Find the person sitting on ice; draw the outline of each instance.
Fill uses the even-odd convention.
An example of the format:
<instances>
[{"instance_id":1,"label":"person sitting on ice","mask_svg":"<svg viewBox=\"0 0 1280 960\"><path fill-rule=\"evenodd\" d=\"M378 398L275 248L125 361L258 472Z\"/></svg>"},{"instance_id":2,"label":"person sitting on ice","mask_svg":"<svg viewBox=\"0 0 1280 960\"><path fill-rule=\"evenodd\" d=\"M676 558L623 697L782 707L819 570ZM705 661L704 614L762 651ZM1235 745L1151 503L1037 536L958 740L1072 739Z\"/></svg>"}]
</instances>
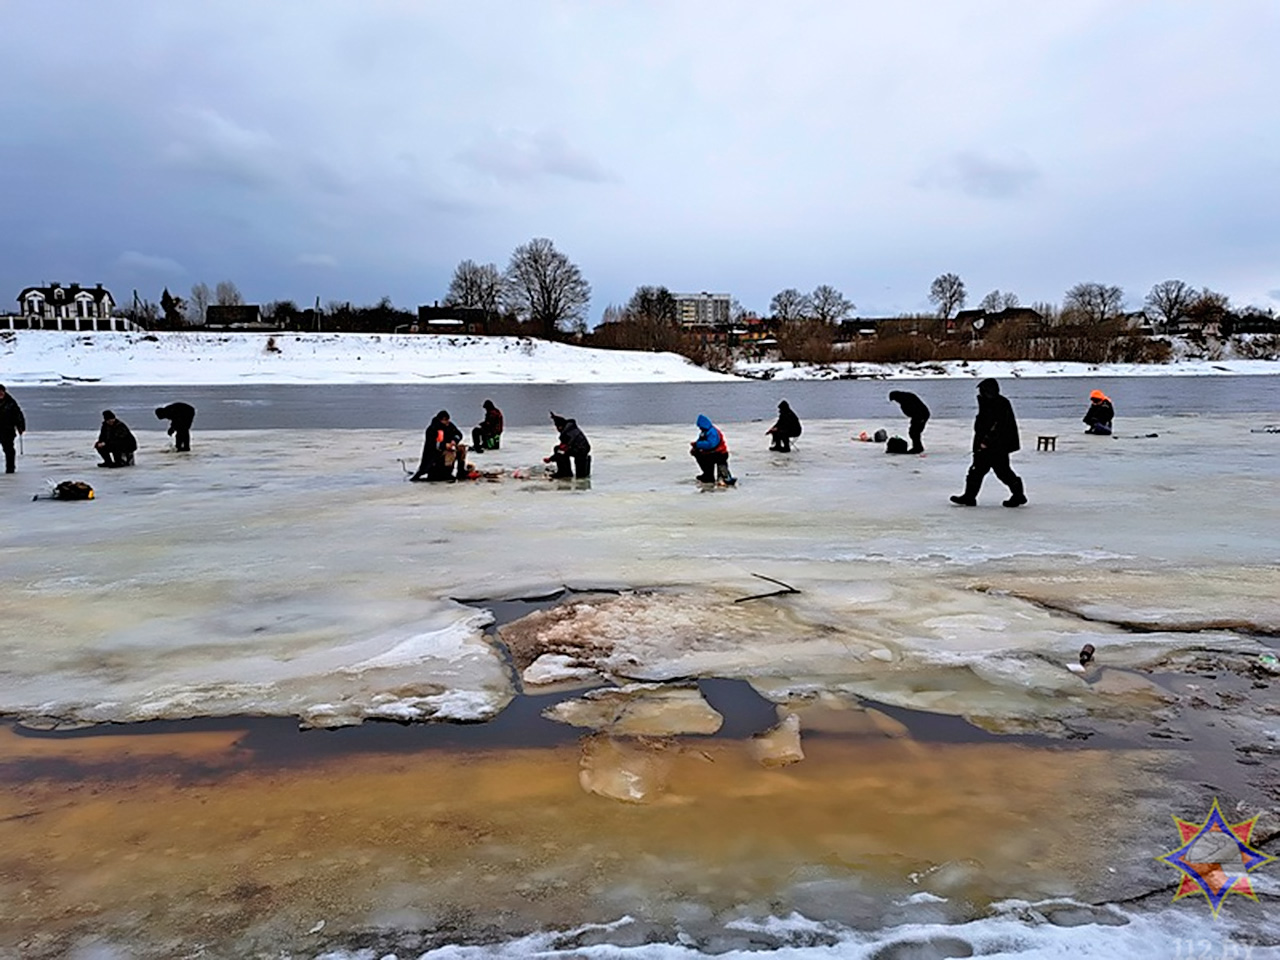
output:
<instances>
[{"instance_id":1,"label":"person sitting on ice","mask_svg":"<svg viewBox=\"0 0 1280 960\"><path fill-rule=\"evenodd\" d=\"M504 425L502 413L489 398L483 401L485 412L483 421L472 430L472 451L477 452L485 450L497 450L500 446L500 440Z\"/></svg>"},{"instance_id":2,"label":"person sitting on ice","mask_svg":"<svg viewBox=\"0 0 1280 960\"><path fill-rule=\"evenodd\" d=\"M697 460L701 473L696 479L700 482L709 484L719 482L726 486L733 486L736 482L728 467L729 451L726 438L707 416L700 414L695 421L700 431L698 438L691 442L690 454Z\"/></svg>"},{"instance_id":3,"label":"person sitting on ice","mask_svg":"<svg viewBox=\"0 0 1280 960\"><path fill-rule=\"evenodd\" d=\"M784 452L791 452L791 440L800 436L802 431L802 427L798 417L790 407L786 400L781 400L778 405L778 418L774 425L765 432L772 436L771 451Z\"/></svg>"},{"instance_id":4,"label":"person sitting on ice","mask_svg":"<svg viewBox=\"0 0 1280 960\"><path fill-rule=\"evenodd\" d=\"M575 469L578 479L589 478L591 471L590 443L574 419L561 417L551 412L551 419L558 432L558 442L550 456L544 458L544 463L556 463L556 472L552 475L552 479L573 479Z\"/></svg>"},{"instance_id":5,"label":"person sitting on ice","mask_svg":"<svg viewBox=\"0 0 1280 960\"><path fill-rule=\"evenodd\" d=\"M434 482L454 482L456 469L456 479L467 478L466 459L466 446L461 443L463 436L460 430L452 423L447 410L441 410L431 421L425 431L423 452L418 469L409 479L415 482L423 481Z\"/></svg>"},{"instance_id":6,"label":"person sitting on ice","mask_svg":"<svg viewBox=\"0 0 1280 960\"><path fill-rule=\"evenodd\" d=\"M102 415L103 421L95 447L103 461L98 466L111 468L130 466L134 465L135 453L138 445L136 439L127 425L118 419L112 410L103 410Z\"/></svg>"},{"instance_id":7,"label":"person sitting on ice","mask_svg":"<svg viewBox=\"0 0 1280 960\"><path fill-rule=\"evenodd\" d=\"M1111 435L1114 410L1111 400L1100 390L1093 390L1090 395L1090 406L1083 418L1083 422L1087 425L1086 433L1094 435Z\"/></svg>"}]
</instances>

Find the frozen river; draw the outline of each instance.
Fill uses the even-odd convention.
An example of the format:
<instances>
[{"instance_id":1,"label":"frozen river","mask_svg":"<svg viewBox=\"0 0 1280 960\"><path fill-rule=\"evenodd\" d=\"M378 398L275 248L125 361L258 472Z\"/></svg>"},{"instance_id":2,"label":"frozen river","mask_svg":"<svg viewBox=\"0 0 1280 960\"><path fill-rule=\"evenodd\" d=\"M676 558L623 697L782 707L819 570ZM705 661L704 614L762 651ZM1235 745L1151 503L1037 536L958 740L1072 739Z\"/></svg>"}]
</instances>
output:
<instances>
[{"instance_id":1,"label":"frozen river","mask_svg":"<svg viewBox=\"0 0 1280 960\"><path fill-rule=\"evenodd\" d=\"M1028 379L1005 386L1021 417L1029 507L1007 511L992 477L974 510L951 506L967 465L974 384L964 381L915 385L942 412L925 433L926 457L891 457L851 433L901 423L882 395L900 383L520 388L263 387L180 391L200 408L190 456L174 453L156 429L141 429L137 468L96 471L86 435L102 405L146 428L150 407L177 394L145 388L22 389L31 426L17 475L0 479L4 590L0 594L0 712L38 728L218 717L218 727L172 725L153 737L2 731L0 768L11 787L0 805L0 956L49 957L146 942L146 950L100 956L181 956L174 944L210 943L206 956L410 957L448 940L510 940L509 957L552 943L517 940L535 931L602 923L580 941L679 944L845 950L812 956L889 957L990 955L1081 956L1068 931L1078 920L1107 956L1164 956L1207 929L1207 909L1105 916L1080 906L1069 924L1006 901L1119 901L1177 879L1156 857L1172 844L1169 814L1190 817L1215 794L1276 829L1268 770L1232 758L1266 757L1278 735L1269 678L1250 670L1280 637L1280 435L1251 432L1280 418L1270 378L1107 382L1122 415L1121 439L1083 437L1077 428L1089 384ZM334 729L368 720L486 720L538 694L583 735L549 744L361 752L260 765L235 718L280 717ZM399 460L416 461L424 412L477 409L486 395L504 405L511 425L501 451L474 458L493 479L455 485L406 484ZM591 482L553 483L537 476L554 437L543 421L548 406L580 415L595 446ZM739 487L707 490L692 482L692 414L749 408L725 421ZM697 679L742 683L778 724L725 737ZM761 422L785 394L806 420L793 455L768 454ZM942 745L914 734L911 718L929 715L971 726L974 742ZM90 480L99 498L81 503L31 502L46 478ZM934 953L872 953L907 929ZM1270 931L1238 896L1224 913ZM1098 658L1084 673L1069 668L1087 642ZM1039 433L1058 435L1056 452L1034 452ZM561 603L516 604L570 590Z\"/></svg>"},{"instance_id":2,"label":"frozen river","mask_svg":"<svg viewBox=\"0 0 1280 960\"><path fill-rule=\"evenodd\" d=\"M973 417L975 385L972 380L939 378L926 380L759 381L607 385L593 384L379 384L194 386L179 389L151 386L73 386L16 388L34 430L95 430L100 409L111 408L135 429L155 424L151 410L179 398L198 407L198 427L206 429L420 429L439 408L449 409L458 423L479 421L483 399L493 398L512 426L544 425L550 407L576 417L585 426L691 423L700 411L718 422L773 418L778 399L786 398L803 419L840 419L893 424L898 409L886 400L890 389L916 390L930 406L935 417ZM1115 402L1121 423L1134 416L1273 414L1280 406L1280 378L1269 376L1170 377L1006 378L1004 388L1020 416L1062 421L1061 430L1069 433L1087 406L1089 392L1101 385Z\"/></svg>"}]
</instances>

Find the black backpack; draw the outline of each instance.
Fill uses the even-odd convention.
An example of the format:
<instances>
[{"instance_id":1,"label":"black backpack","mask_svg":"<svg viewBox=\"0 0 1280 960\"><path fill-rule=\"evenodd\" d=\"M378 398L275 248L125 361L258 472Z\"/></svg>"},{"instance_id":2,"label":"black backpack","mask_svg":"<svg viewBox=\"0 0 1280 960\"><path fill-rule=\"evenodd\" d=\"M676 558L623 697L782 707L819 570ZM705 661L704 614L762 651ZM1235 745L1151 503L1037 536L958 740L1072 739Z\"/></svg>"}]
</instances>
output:
<instances>
[{"instance_id":1,"label":"black backpack","mask_svg":"<svg viewBox=\"0 0 1280 960\"><path fill-rule=\"evenodd\" d=\"M886 446L886 453L893 454L905 454L909 452L909 447L907 442L903 437L895 436L888 439Z\"/></svg>"},{"instance_id":2,"label":"black backpack","mask_svg":"<svg viewBox=\"0 0 1280 960\"><path fill-rule=\"evenodd\" d=\"M62 481L53 488L52 499L72 501L77 500L89 500L94 499L95 495L93 488L84 481Z\"/></svg>"}]
</instances>

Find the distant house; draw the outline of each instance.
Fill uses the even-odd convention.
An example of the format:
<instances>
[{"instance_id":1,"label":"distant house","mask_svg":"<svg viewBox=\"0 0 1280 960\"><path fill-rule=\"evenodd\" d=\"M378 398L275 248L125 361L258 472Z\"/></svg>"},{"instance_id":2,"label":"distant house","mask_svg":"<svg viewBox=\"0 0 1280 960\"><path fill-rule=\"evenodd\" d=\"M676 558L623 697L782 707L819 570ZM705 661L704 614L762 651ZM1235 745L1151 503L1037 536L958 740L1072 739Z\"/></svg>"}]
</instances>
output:
<instances>
[{"instance_id":1,"label":"distant house","mask_svg":"<svg viewBox=\"0 0 1280 960\"><path fill-rule=\"evenodd\" d=\"M212 330L278 330L277 324L263 322L259 304L213 305L207 306L205 316L205 328Z\"/></svg>"},{"instance_id":2,"label":"distant house","mask_svg":"<svg viewBox=\"0 0 1280 960\"><path fill-rule=\"evenodd\" d=\"M1000 325L1012 321L1019 321L1032 326L1037 326L1043 322L1043 316L1037 311L1028 307L1011 307L996 311L987 311L982 309L960 310L946 325L946 334L965 336L978 340L991 330Z\"/></svg>"},{"instance_id":3,"label":"distant house","mask_svg":"<svg viewBox=\"0 0 1280 960\"><path fill-rule=\"evenodd\" d=\"M417 329L409 331L430 334L444 334L451 333L485 335L489 333L491 321L494 315L485 309L453 306L442 306L437 303L431 306L419 306Z\"/></svg>"},{"instance_id":4,"label":"distant house","mask_svg":"<svg viewBox=\"0 0 1280 960\"><path fill-rule=\"evenodd\" d=\"M125 319L113 316L115 303L111 293L100 284L90 287L73 284L65 286L59 283L52 283L45 286L24 288L18 296L19 314L4 319L8 329L88 330L124 330L135 329L134 325Z\"/></svg>"}]
</instances>

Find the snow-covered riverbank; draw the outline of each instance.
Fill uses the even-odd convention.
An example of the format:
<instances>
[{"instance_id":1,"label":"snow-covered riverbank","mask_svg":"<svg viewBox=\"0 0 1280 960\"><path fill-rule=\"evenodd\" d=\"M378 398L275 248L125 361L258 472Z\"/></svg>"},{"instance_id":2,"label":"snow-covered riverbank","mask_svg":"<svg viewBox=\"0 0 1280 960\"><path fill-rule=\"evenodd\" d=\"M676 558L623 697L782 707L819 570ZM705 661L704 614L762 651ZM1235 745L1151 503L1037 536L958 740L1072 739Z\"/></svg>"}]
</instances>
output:
<instances>
[{"instance_id":1,"label":"snow-covered riverbank","mask_svg":"<svg viewBox=\"0 0 1280 960\"><path fill-rule=\"evenodd\" d=\"M614 383L715 381L733 378L701 368L676 354L600 350L525 338L404 335L325 334L172 333L147 334L19 331L0 333L0 382L11 386L86 383L110 385L178 384L191 385L262 383ZM1076 363L1001 361L799 366L777 361L743 362L736 371L741 376L782 380L820 380L844 377L920 378L959 377L1202 376L1280 374L1280 360L1184 360L1167 364L1119 364L1100 366Z\"/></svg>"}]
</instances>

